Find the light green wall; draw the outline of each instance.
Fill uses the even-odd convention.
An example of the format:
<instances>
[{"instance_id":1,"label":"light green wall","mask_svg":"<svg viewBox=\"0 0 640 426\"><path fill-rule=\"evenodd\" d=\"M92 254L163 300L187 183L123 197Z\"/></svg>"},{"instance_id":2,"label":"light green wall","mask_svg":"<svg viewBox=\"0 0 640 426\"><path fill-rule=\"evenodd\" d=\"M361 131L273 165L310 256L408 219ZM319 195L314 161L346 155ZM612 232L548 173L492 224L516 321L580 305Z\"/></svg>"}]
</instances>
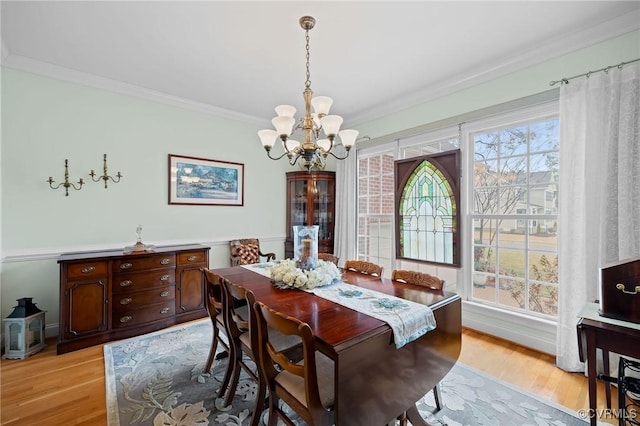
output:
<instances>
[{"instance_id":1,"label":"light green wall","mask_svg":"<svg viewBox=\"0 0 640 426\"><path fill-rule=\"evenodd\" d=\"M0 273L0 317L7 317L19 297L33 297L40 308L47 311L46 323L54 328L58 321L58 267L55 259L59 252L123 246L134 242L136 225L143 224L143 241L151 243L202 242L212 247L211 266L225 266L228 262L226 240L242 236L259 236L264 247L282 257L285 231L285 172L292 170L285 161L275 162L267 159L259 145L255 132L257 127L178 108L21 72L2 69L2 102L1 197L0 202L2 263ZM640 57L640 30L476 86L358 126L361 134L381 141L395 133L465 113L549 90L550 81ZM175 206L167 204L167 157L169 153L245 163L245 207L203 206ZM108 153L110 173L121 171L124 177L120 184L111 184L106 191L99 183L88 182L84 188L65 197L61 189L52 191L45 182L50 175L59 182L62 178L64 158L70 159L70 179L86 178L91 169L101 172L103 153Z\"/></svg>"},{"instance_id":2,"label":"light green wall","mask_svg":"<svg viewBox=\"0 0 640 426\"><path fill-rule=\"evenodd\" d=\"M576 75L634 59L640 58L640 29L616 38L559 57L554 59L460 91L452 94L357 126L362 135L369 135L375 144L377 138L385 139L385 136L423 125L503 103L550 90L549 82ZM558 84L552 88L559 88Z\"/></svg>"},{"instance_id":3,"label":"light green wall","mask_svg":"<svg viewBox=\"0 0 640 426\"><path fill-rule=\"evenodd\" d=\"M47 311L47 325L58 324L58 276L57 255L61 252L121 247L135 242L137 224L143 224L143 242L158 244L201 242L211 246L211 266L228 266L228 239L242 237L260 237L263 247L282 256L285 231L285 171L296 170L283 161L275 162L267 158L256 135L257 127L188 110L18 71L2 69L1 218L2 222L1 317L6 317L20 297L33 297L40 308ZM168 153L245 163L245 206L185 206L168 204ZM102 155L108 154L109 174L121 171L124 176L119 184L110 183L106 190L101 183L88 182L79 191L71 190L66 198L63 189L52 190L46 181L50 175L58 182L63 181L64 161L68 157L70 178L74 182L81 178L88 181L90 169L102 174Z\"/></svg>"}]
</instances>

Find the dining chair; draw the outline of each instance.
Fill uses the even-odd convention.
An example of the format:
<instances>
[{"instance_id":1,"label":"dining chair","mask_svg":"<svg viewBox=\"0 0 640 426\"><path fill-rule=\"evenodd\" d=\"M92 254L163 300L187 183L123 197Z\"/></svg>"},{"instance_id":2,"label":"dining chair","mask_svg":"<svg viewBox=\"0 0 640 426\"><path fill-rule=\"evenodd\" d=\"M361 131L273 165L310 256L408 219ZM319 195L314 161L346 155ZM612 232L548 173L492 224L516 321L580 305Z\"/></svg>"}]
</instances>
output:
<instances>
[{"instance_id":1,"label":"dining chair","mask_svg":"<svg viewBox=\"0 0 640 426\"><path fill-rule=\"evenodd\" d=\"M230 247L230 260L231 266L245 265L248 264L260 263L263 257L267 263L268 262L275 259L275 253L271 252L267 253L263 253L260 248L260 243L258 238L248 238L246 239L237 239L229 241Z\"/></svg>"},{"instance_id":2,"label":"dining chair","mask_svg":"<svg viewBox=\"0 0 640 426\"><path fill-rule=\"evenodd\" d=\"M215 358L220 359L228 356L229 346L219 337L220 331L226 334L222 312L222 292L221 283L222 277L209 269L204 267L199 269L204 273L206 281L206 306L212 323L213 333L211 346L204 372L209 372ZM224 349L224 351L215 356L219 343Z\"/></svg>"},{"instance_id":3,"label":"dining chair","mask_svg":"<svg viewBox=\"0 0 640 426\"><path fill-rule=\"evenodd\" d=\"M331 262L337 265L338 265L339 261L339 257L333 254L329 253L318 253L318 259L325 261Z\"/></svg>"},{"instance_id":4,"label":"dining chair","mask_svg":"<svg viewBox=\"0 0 640 426\"><path fill-rule=\"evenodd\" d=\"M310 426L329 426L334 424L334 398L335 394L334 371L334 362L316 349L314 335L309 325L297 319L283 314L272 309L259 301L253 305L258 332L259 362L260 372L265 376L269 394L268 405L269 409L268 426L275 426L279 418L289 425L294 424L280 405L280 399L301 417ZM298 363L293 360L275 346L273 339L273 330L285 335L297 336L302 341L303 357Z\"/></svg>"},{"instance_id":5,"label":"dining chair","mask_svg":"<svg viewBox=\"0 0 640 426\"><path fill-rule=\"evenodd\" d=\"M441 290L444 286L444 280L427 273L407 270L395 269L392 273L392 280L427 287L436 290Z\"/></svg>"},{"instance_id":6,"label":"dining chair","mask_svg":"<svg viewBox=\"0 0 640 426\"><path fill-rule=\"evenodd\" d=\"M391 280L405 283L427 287L436 290L441 290L444 286L445 281L431 274L415 271L397 269L392 271ZM440 385L438 382L433 389L434 398L437 410L441 410L441 396Z\"/></svg>"},{"instance_id":7,"label":"dining chair","mask_svg":"<svg viewBox=\"0 0 640 426\"><path fill-rule=\"evenodd\" d=\"M356 260L346 260L344 267L345 270L353 271L365 274L381 277L383 271L383 267L378 265L371 262Z\"/></svg>"},{"instance_id":8,"label":"dining chair","mask_svg":"<svg viewBox=\"0 0 640 426\"><path fill-rule=\"evenodd\" d=\"M259 424L261 414L265 407L265 400L267 385L259 373L257 354L254 348L258 347L258 338L254 315L252 310L248 311L238 307L238 301L246 301L245 307L254 305L255 301L254 293L223 278L221 282L223 293L223 311L229 339L229 347L230 353L228 366L223 381L223 385L227 390L226 396L224 400L224 406L229 406L233 400L242 370L246 372L258 385L253 413L250 425L255 426ZM282 335L277 333L274 344L292 358L296 358L295 353L301 342L293 336ZM255 366L248 364L244 354L252 361Z\"/></svg>"}]
</instances>

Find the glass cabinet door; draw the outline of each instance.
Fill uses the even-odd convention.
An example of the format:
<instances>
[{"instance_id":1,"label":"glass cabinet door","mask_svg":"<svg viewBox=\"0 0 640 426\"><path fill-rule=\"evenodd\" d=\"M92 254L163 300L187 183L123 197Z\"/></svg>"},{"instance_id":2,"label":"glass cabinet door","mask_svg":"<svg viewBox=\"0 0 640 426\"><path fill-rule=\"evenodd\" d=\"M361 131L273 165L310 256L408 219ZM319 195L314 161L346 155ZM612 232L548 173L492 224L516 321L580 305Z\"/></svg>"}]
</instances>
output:
<instances>
[{"instance_id":1,"label":"glass cabinet door","mask_svg":"<svg viewBox=\"0 0 640 426\"><path fill-rule=\"evenodd\" d=\"M313 212L314 216L313 221L314 225L319 225L319 239L333 239L333 212L334 212L332 195L333 193L331 187L334 183L324 180L321 181L314 181L313 198L314 207Z\"/></svg>"},{"instance_id":2,"label":"glass cabinet door","mask_svg":"<svg viewBox=\"0 0 640 426\"><path fill-rule=\"evenodd\" d=\"M325 253L333 253L333 247L335 212L335 172L327 171L315 171L311 173L302 170L301 172L287 172L287 237L285 241L285 257L290 258L293 254L293 226L304 226L319 225L319 251Z\"/></svg>"},{"instance_id":3,"label":"glass cabinet door","mask_svg":"<svg viewBox=\"0 0 640 426\"><path fill-rule=\"evenodd\" d=\"M291 196L289 202L290 202L289 211L291 222L290 227L287 231L290 235L292 232L292 226L296 226L307 225L307 181L303 181L299 180L290 182L290 192Z\"/></svg>"}]
</instances>

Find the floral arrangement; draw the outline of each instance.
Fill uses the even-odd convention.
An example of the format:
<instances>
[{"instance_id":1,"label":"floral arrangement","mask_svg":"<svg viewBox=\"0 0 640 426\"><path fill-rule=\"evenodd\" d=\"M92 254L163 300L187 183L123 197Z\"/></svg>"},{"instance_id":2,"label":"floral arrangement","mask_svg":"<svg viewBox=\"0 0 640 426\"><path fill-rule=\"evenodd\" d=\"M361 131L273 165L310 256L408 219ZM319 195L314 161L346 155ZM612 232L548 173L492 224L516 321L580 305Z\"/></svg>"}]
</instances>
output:
<instances>
[{"instance_id":1,"label":"floral arrangement","mask_svg":"<svg viewBox=\"0 0 640 426\"><path fill-rule=\"evenodd\" d=\"M270 275L271 279L277 287L284 288L313 289L313 288L330 285L341 281L341 272L335 264L327 261L319 260L316 268L312 270L303 270L298 267L296 261L292 259L285 259L272 266L270 270Z\"/></svg>"}]
</instances>

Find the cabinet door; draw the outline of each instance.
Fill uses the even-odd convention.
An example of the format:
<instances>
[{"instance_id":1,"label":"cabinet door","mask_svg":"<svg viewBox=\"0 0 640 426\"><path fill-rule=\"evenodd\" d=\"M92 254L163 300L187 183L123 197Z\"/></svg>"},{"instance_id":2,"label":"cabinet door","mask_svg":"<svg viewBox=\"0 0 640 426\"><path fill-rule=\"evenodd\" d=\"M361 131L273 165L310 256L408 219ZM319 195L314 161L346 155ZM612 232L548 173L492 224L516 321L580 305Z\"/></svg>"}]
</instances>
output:
<instances>
[{"instance_id":1,"label":"cabinet door","mask_svg":"<svg viewBox=\"0 0 640 426\"><path fill-rule=\"evenodd\" d=\"M308 200L307 185L308 181L300 179L301 180L294 180L289 182L289 192L290 196L289 201L289 205L290 225L288 231L292 239L292 226L304 226L309 224L308 209Z\"/></svg>"},{"instance_id":2,"label":"cabinet door","mask_svg":"<svg viewBox=\"0 0 640 426\"><path fill-rule=\"evenodd\" d=\"M315 187L312 193L313 197L313 225L319 225L319 232L318 237L320 240L333 239L334 225L334 193L335 195L334 181L324 180L318 180L313 183Z\"/></svg>"},{"instance_id":3,"label":"cabinet door","mask_svg":"<svg viewBox=\"0 0 640 426\"><path fill-rule=\"evenodd\" d=\"M177 302L177 314L203 309L205 307L204 303L205 299L204 288L203 274L198 267L186 267L182 268L179 268L179 283Z\"/></svg>"},{"instance_id":4,"label":"cabinet door","mask_svg":"<svg viewBox=\"0 0 640 426\"><path fill-rule=\"evenodd\" d=\"M285 241L285 258L293 258L293 226L304 226L319 225L319 252L332 253L334 244L335 214L335 173L328 171L315 171L310 173L306 172L287 172L287 217L286 226L287 237Z\"/></svg>"},{"instance_id":5,"label":"cabinet door","mask_svg":"<svg viewBox=\"0 0 640 426\"><path fill-rule=\"evenodd\" d=\"M177 285L176 308L176 314L178 314L205 309L205 282L204 275L199 268L208 266L208 250L200 250L198 251L187 251L178 253Z\"/></svg>"},{"instance_id":6,"label":"cabinet door","mask_svg":"<svg viewBox=\"0 0 640 426\"><path fill-rule=\"evenodd\" d=\"M65 294L66 298L66 303L64 307L64 311L66 326L64 332L65 338L70 339L94 333L105 332L108 327L108 314L107 310L108 296L108 278L104 277L99 279L84 281L68 281Z\"/></svg>"}]
</instances>

